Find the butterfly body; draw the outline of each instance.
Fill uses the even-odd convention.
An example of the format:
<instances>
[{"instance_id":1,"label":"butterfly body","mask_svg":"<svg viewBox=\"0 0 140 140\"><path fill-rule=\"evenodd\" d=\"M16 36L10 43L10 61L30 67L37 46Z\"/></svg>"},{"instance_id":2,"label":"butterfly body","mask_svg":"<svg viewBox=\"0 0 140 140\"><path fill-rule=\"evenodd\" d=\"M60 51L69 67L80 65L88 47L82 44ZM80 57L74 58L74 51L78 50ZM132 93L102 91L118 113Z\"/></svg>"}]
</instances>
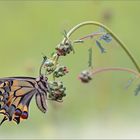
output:
<instances>
[{"instance_id":1,"label":"butterfly body","mask_svg":"<svg viewBox=\"0 0 140 140\"><path fill-rule=\"evenodd\" d=\"M38 108L44 113L47 111L46 99L47 99L48 84L47 79L46 77L41 75L37 78L27 77L16 77L0 78L0 114L2 114L5 116L0 124L2 124L5 120L14 121L18 124L22 120L27 119L29 114L29 105L31 100L34 95L35 97L36 103Z\"/></svg>"}]
</instances>

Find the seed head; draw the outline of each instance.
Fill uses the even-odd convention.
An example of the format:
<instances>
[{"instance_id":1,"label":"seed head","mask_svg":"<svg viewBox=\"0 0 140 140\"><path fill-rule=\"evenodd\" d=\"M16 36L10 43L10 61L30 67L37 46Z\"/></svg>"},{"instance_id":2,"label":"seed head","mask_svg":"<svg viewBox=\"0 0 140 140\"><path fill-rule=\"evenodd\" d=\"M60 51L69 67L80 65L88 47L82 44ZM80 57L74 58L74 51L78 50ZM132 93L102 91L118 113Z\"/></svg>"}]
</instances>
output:
<instances>
[{"instance_id":1,"label":"seed head","mask_svg":"<svg viewBox=\"0 0 140 140\"><path fill-rule=\"evenodd\" d=\"M62 98L66 96L65 92L66 88L64 86L62 82L52 81L54 82L49 82L48 85L48 89L49 95L48 95L50 100L52 100L60 102L62 101Z\"/></svg>"},{"instance_id":2,"label":"seed head","mask_svg":"<svg viewBox=\"0 0 140 140\"><path fill-rule=\"evenodd\" d=\"M92 79L91 75L92 77L92 75L90 71L89 70L85 70L80 73L79 78L81 81L81 82L85 83L89 83Z\"/></svg>"}]
</instances>

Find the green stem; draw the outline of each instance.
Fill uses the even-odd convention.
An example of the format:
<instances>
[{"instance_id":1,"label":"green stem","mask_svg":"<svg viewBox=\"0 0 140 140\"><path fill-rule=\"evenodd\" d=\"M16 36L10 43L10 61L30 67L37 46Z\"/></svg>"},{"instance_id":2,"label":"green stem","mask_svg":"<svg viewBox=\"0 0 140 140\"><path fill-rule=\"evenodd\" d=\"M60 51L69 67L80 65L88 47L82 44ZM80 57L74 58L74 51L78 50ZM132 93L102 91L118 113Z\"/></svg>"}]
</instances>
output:
<instances>
[{"instance_id":1,"label":"green stem","mask_svg":"<svg viewBox=\"0 0 140 140\"><path fill-rule=\"evenodd\" d=\"M113 33L109 28L102 24L98 22L94 21L85 21L87 22L83 22L79 24L74 27L67 33L67 38L62 39L64 40L61 42L64 43L68 40L66 39L68 38L77 30L81 27L87 25L93 25L101 27L107 31L116 41L122 48L131 60L139 73L140 73L140 68L134 57L123 42L118 38L118 36Z\"/></svg>"}]
</instances>

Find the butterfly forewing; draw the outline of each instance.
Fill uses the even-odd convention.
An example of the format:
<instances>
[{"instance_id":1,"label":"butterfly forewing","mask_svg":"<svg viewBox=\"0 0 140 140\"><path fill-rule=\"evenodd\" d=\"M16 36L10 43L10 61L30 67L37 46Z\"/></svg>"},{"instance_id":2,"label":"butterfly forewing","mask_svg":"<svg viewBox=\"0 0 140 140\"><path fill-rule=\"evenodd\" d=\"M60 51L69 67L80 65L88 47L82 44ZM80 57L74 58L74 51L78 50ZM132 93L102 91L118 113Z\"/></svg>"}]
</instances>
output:
<instances>
[{"instance_id":1,"label":"butterfly forewing","mask_svg":"<svg viewBox=\"0 0 140 140\"><path fill-rule=\"evenodd\" d=\"M12 121L12 120L18 123L22 120L28 118L29 105L32 98L36 93L36 102L38 107L41 111L45 113L47 109L46 102L46 97L43 92L41 94L42 89L38 89L39 87L37 84L36 79L31 77L13 77L11 78L6 78L0 79L0 113L3 114L4 114L4 118L1 123L1 124L6 120ZM44 88L43 91L44 92Z\"/></svg>"}]
</instances>

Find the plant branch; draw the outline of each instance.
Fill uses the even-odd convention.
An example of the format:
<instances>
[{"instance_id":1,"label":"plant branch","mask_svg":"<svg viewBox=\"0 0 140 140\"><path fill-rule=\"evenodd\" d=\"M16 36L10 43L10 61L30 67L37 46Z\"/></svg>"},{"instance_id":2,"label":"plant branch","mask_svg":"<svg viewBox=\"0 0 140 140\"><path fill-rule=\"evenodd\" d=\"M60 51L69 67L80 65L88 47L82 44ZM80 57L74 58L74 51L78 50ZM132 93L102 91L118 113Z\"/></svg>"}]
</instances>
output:
<instances>
[{"instance_id":1,"label":"plant branch","mask_svg":"<svg viewBox=\"0 0 140 140\"><path fill-rule=\"evenodd\" d=\"M140 73L140 68L134 57L123 42L118 38L118 36L113 33L109 28L102 24L98 22L94 21L85 21L87 22L83 22L77 25L70 30L67 34L67 38L64 38L62 42L63 43L64 43L68 40L66 39L69 38L75 31L84 26L88 25L92 25L101 27L107 31L116 41L121 47L125 52L131 60L139 73Z\"/></svg>"},{"instance_id":2,"label":"plant branch","mask_svg":"<svg viewBox=\"0 0 140 140\"><path fill-rule=\"evenodd\" d=\"M138 77L140 77L140 73L132 69L127 68L115 67L105 67L103 68L99 68L95 69L92 71L92 75L93 75L104 72L109 71L123 71L131 73L137 76Z\"/></svg>"},{"instance_id":3,"label":"plant branch","mask_svg":"<svg viewBox=\"0 0 140 140\"><path fill-rule=\"evenodd\" d=\"M92 38L98 35L103 35L103 33L92 33L94 34L90 34L79 39L77 40L84 40L88 38Z\"/></svg>"}]
</instances>

